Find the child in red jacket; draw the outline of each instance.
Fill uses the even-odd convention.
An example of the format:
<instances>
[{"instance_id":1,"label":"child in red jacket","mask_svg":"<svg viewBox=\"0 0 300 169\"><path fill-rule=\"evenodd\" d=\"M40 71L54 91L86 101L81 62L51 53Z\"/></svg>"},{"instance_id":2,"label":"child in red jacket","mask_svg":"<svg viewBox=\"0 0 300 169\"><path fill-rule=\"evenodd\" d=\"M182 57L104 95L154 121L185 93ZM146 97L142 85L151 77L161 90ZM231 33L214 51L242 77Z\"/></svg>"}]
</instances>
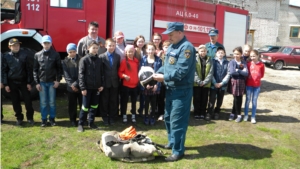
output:
<instances>
[{"instance_id":1,"label":"child in red jacket","mask_svg":"<svg viewBox=\"0 0 300 169\"><path fill-rule=\"evenodd\" d=\"M136 118L136 102L138 94L138 84L139 82L138 77L138 73L139 63L138 59L134 57L135 49L133 45L127 45L125 49L125 53L126 55L125 59L121 61L120 67L118 73L119 77L122 79L121 96L121 113L123 117L123 122L127 124L127 114L126 116L127 106L129 96L131 97L132 109L131 107L132 118L132 122L135 123L136 121L135 116Z\"/></svg>"},{"instance_id":2,"label":"child in red jacket","mask_svg":"<svg viewBox=\"0 0 300 169\"><path fill-rule=\"evenodd\" d=\"M261 80L264 76L264 74L265 68L263 63L259 61L259 55L257 50L252 50L250 53L251 62L248 62L247 65L249 73L248 80L247 78L246 85L246 99L244 113L245 113L244 117L244 121L247 121L248 119L249 104L252 97L252 108L251 123L254 124L256 123L255 117L257 105L257 101L260 90Z\"/></svg>"}]
</instances>

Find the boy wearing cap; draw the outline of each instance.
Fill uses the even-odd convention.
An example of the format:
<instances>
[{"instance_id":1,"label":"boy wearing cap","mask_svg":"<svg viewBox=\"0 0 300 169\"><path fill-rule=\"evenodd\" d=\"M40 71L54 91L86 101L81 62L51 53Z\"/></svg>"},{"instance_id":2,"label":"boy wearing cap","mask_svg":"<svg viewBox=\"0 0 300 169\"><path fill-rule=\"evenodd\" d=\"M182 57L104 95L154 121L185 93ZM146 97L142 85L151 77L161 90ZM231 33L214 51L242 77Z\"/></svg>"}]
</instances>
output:
<instances>
[{"instance_id":1,"label":"boy wearing cap","mask_svg":"<svg viewBox=\"0 0 300 169\"><path fill-rule=\"evenodd\" d=\"M51 126L55 126L56 108L56 100L55 102L56 94L56 89L59 85L59 83L62 78L62 68L61 63L60 56L52 47L51 49L52 43L52 38L48 35L42 36L42 43L43 49L35 54L34 59L33 73L35 82L37 83L36 87L39 92L40 100L41 118L42 120L41 127L45 127L48 119L49 114L49 119Z\"/></svg>"},{"instance_id":2,"label":"boy wearing cap","mask_svg":"<svg viewBox=\"0 0 300 169\"><path fill-rule=\"evenodd\" d=\"M210 42L209 42L205 44L207 51L207 55L212 59L216 58L215 57L216 51L218 47L223 47L221 48L225 49L223 45L221 43L217 42L218 38L218 33L219 35L218 29L214 29L214 28L210 30L208 34L210 38Z\"/></svg>"},{"instance_id":3,"label":"boy wearing cap","mask_svg":"<svg viewBox=\"0 0 300 169\"><path fill-rule=\"evenodd\" d=\"M164 113L166 127L168 136L168 144L164 147L172 150L172 155L164 159L169 162L176 161L184 157L185 148L184 145L189 121L191 100L193 93L193 88L195 69L195 54L196 52L194 47L186 38L183 31L184 27L184 24L179 22L172 22L167 25L167 30L162 34L168 34L169 39L171 43L166 53L165 58L164 65L152 77L159 82L164 82L166 86L166 91L165 114Z\"/></svg>"},{"instance_id":4,"label":"boy wearing cap","mask_svg":"<svg viewBox=\"0 0 300 169\"><path fill-rule=\"evenodd\" d=\"M79 117L78 127L77 131L79 132L83 132L84 131L83 126L86 120L87 114L89 114L89 118L88 120L89 124L89 128L94 129L98 129L94 122L97 108L98 108L99 98L100 93L103 89L103 84L102 80L103 72L102 60L98 55L99 46L97 42L95 41L91 41L87 44L88 46L89 53L86 55L80 60L79 65L79 72L78 74L79 86L81 90L82 96L82 106Z\"/></svg>"},{"instance_id":5,"label":"boy wearing cap","mask_svg":"<svg viewBox=\"0 0 300 169\"><path fill-rule=\"evenodd\" d=\"M79 87L78 74L78 69L79 61L81 58L76 53L76 45L73 43L69 43L67 46L67 51L68 55L62 62L62 64L64 75L65 80L67 84L68 98L68 109L70 121L72 126L77 126L76 122L77 116L77 109L78 103L80 108L81 108L82 104L82 95Z\"/></svg>"},{"instance_id":6,"label":"boy wearing cap","mask_svg":"<svg viewBox=\"0 0 300 169\"><path fill-rule=\"evenodd\" d=\"M225 48L219 47L218 46L216 56L213 60L213 67L214 71L213 72L212 83L210 91L210 94L208 108L208 112L212 118L216 120L219 119L220 108L222 105L223 100L226 88L227 88L227 84L230 78L230 75L228 70L228 66L229 62L226 58ZM217 103L215 109L214 108L217 99Z\"/></svg>"},{"instance_id":7,"label":"boy wearing cap","mask_svg":"<svg viewBox=\"0 0 300 169\"><path fill-rule=\"evenodd\" d=\"M23 123L24 116L22 112L20 93L21 92L23 96L25 104L26 110L26 115L28 122L32 125L34 124L33 115L34 115L34 111L32 106L32 102L30 96L31 84L33 80L32 77L32 69L30 66L30 61L31 63L30 57L26 51L20 50L20 46L21 42L15 38L9 39L9 48L11 51L3 55L1 63L2 63L2 68L1 75L2 73L1 84L9 94L10 93L11 98L14 111L15 111L15 115L17 119L17 125L19 126Z\"/></svg>"},{"instance_id":8,"label":"boy wearing cap","mask_svg":"<svg viewBox=\"0 0 300 169\"><path fill-rule=\"evenodd\" d=\"M114 118L117 114L118 110L118 93L119 83L118 70L120 66L120 55L116 53L116 42L112 39L110 38L106 40L105 44L107 51L99 56L102 60L103 65L104 89L102 93L100 98L101 106L101 112L104 123L106 125L110 124L111 126L114 122Z\"/></svg>"},{"instance_id":9,"label":"boy wearing cap","mask_svg":"<svg viewBox=\"0 0 300 169\"><path fill-rule=\"evenodd\" d=\"M88 43L90 43L92 41L97 41L95 42L99 45L98 52L96 53L100 54L104 53L106 50L105 45L104 47L105 41L105 39L101 38L103 37L98 36L99 24L95 21L93 21L89 23L88 28L88 35L80 39L77 46L77 53L80 57L84 57L88 52Z\"/></svg>"}]
</instances>

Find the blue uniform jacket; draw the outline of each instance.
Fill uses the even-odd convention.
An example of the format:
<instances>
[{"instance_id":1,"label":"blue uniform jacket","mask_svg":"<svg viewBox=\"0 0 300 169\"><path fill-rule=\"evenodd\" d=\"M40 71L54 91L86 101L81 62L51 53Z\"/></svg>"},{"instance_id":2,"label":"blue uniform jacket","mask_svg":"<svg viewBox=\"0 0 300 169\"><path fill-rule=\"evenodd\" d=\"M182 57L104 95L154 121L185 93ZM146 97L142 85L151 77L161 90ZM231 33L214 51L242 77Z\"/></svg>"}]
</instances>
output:
<instances>
[{"instance_id":1,"label":"blue uniform jacket","mask_svg":"<svg viewBox=\"0 0 300 169\"><path fill-rule=\"evenodd\" d=\"M216 43L213 48L213 46L212 46L210 42L209 42L205 44L207 51L207 56L208 56L212 59L216 58L215 57L216 51L218 47L220 47L224 48L225 51L225 49L223 45L217 42ZM225 55L224 57L226 57Z\"/></svg>"},{"instance_id":2,"label":"blue uniform jacket","mask_svg":"<svg viewBox=\"0 0 300 169\"><path fill-rule=\"evenodd\" d=\"M166 86L167 89L180 89L191 88L193 87L195 70L196 57L195 53L196 53L194 46L184 37L181 41L176 44L171 44L168 49L165 58L164 65L159 69L157 73L165 74L164 75L164 82Z\"/></svg>"},{"instance_id":3,"label":"blue uniform jacket","mask_svg":"<svg viewBox=\"0 0 300 169\"><path fill-rule=\"evenodd\" d=\"M153 56L155 57L154 66L154 72L157 72L158 70L162 65L162 60L157 56ZM148 66L147 57L147 55L145 55L145 57L144 55L140 61L140 65L139 69L143 66ZM159 82L157 82L157 91L160 91L161 83ZM144 90L144 88L141 84L140 86L141 90Z\"/></svg>"}]
</instances>

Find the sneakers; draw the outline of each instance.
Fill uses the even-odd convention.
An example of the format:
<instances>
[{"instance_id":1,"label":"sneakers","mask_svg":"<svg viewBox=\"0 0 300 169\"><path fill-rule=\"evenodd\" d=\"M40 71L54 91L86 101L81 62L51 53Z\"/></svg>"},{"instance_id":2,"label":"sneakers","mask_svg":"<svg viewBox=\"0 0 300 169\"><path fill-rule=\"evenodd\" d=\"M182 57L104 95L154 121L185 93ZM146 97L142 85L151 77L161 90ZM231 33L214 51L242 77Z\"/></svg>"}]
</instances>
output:
<instances>
[{"instance_id":1,"label":"sneakers","mask_svg":"<svg viewBox=\"0 0 300 169\"><path fill-rule=\"evenodd\" d=\"M248 115L245 115L243 119L244 122L245 120L245 123L248 119Z\"/></svg>"},{"instance_id":2,"label":"sneakers","mask_svg":"<svg viewBox=\"0 0 300 169\"><path fill-rule=\"evenodd\" d=\"M150 125L154 126L153 125L155 124L155 120L153 116L150 120Z\"/></svg>"},{"instance_id":3,"label":"sneakers","mask_svg":"<svg viewBox=\"0 0 300 169\"><path fill-rule=\"evenodd\" d=\"M149 125L149 118L146 116L144 119L144 123L145 125Z\"/></svg>"},{"instance_id":4,"label":"sneakers","mask_svg":"<svg viewBox=\"0 0 300 169\"><path fill-rule=\"evenodd\" d=\"M202 114L199 119L202 120L204 120L204 116Z\"/></svg>"},{"instance_id":5,"label":"sneakers","mask_svg":"<svg viewBox=\"0 0 300 169\"><path fill-rule=\"evenodd\" d=\"M254 124L256 124L256 119L252 117L251 119L251 123Z\"/></svg>"},{"instance_id":6,"label":"sneakers","mask_svg":"<svg viewBox=\"0 0 300 169\"><path fill-rule=\"evenodd\" d=\"M242 118L239 114L235 121L236 122L238 123L242 121Z\"/></svg>"},{"instance_id":7,"label":"sneakers","mask_svg":"<svg viewBox=\"0 0 300 169\"><path fill-rule=\"evenodd\" d=\"M56 126L55 120L53 119L50 120L50 125L52 126Z\"/></svg>"},{"instance_id":8,"label":"sneakers","mask_svg":"<svg viewBox=\"0 0 300 169\"><path fill-rule=\"evenodd\" d=\"M158 121L163 121L164 119L164 115L160 115L158 119Z\"/></svg>"},{"instance_id":9,"label":"sneakers","mask_svg":"<svg viewBox=\"0 0 300 169\"><path fill-rule=\"evenodd\" d=\"M232 121L234 118L234 114L230 114L229 121Z\"/></svg>"},{"instance_id":10,"label":"sneakers","mask_svg":"<svg viewBox=\"0 0 300 169\"><path fill-rule=\"evenodd\" d=\"M123 115L123 123L127 123L127 115Z\"/></svg>"},{"instance_id":11,"label":"sneakers","mask_svg":"<svg viewBox=\"0 0 300 169\"><path fill-rule=\"evenodd\" d=\"M136 123L135 115L133 113L132 115L131 119L132 117L132 122L135 123Z\"/></svg>"},{"instance_id":12,"label":"sneakers","mask_svg":"<svg viewBox=\"0 0 300 169\"><path fill-rule=\"evenodd\" d=\"M46 127L47 123L47 120L42 120L41 127Z\"/></svg>"},{"instance_id":13,"label":"sneakers","mask_svg":"<svg viewBox=\"0 0 300 169\"><path fill-rule=\"evenodd\" d=\"M89 128L94 129L98 129L98 127L99 126L95 125L95 123L89 123Z\"/></svg>"},{"instance_id":14,"label":"sneakers","mask_svg":"<svg viewBox=\"0 0 300 169\"><path fill-rule=\"evenodd\" d=\"M76 121L71 121L71 125L72 127L76 127L77 126Z\"/></svg>"},{"instance_id":15,"label":"sneakers","mask_svg":"<svg viewBox=\"0 0 300 169\"><path fill-rule=\"evenodd\" d=\"M79 132L83 132L84 130L82 125L78 125L77 131Z\"/></svg>"},{"instance_id":16,"label":"sneakers","mask_svg":"<svg viewBox=\"0 0 300 169\"><path fill-rule=\"evenodd\" d=\"M200 120L200 116L196 115L194 116L195 120Z\"/></svg>"}]
</instances>

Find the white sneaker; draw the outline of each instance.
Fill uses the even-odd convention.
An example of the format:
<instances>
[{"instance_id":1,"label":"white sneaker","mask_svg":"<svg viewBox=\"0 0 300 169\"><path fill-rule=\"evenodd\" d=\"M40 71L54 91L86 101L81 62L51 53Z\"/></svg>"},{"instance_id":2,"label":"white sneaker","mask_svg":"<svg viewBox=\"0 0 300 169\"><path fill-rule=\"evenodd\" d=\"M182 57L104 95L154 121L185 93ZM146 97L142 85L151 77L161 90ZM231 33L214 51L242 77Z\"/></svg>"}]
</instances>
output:
<instances>
[{"instance_id":1,"label":"white sneaker","mask_svg":"<svg viewBox=\"0 0 300 169\"><path fill-rule=\"evenodd\" d=\"M255 118L251 118L251 122L252 124L256 124L256 122Z\"/></svg>"},{"instance_id":2,"label":"white sneaker","mask_svg":"<svg viewBox=\"0 0 300 169\"><path fill-rule=\"evenodd\" d=\"M241 122L242 119L241 116L238 116L235 121L236 122L238 123Z\"/></svg>"},{"instance_id":3,"label":"white sneaker","mask_svg":"<svg viewBox=\"0 0 300 169\"><path fill-rule=\"evenodd\" d=\"M164 120L163 115L160 115L158 119L158 121L163 121Z\"/></svg>"},{"instance_id":4,"label":"white sneaker","mask_svg":"<svg viewBox=\"0 0 300 169\"><path fill-rule=\"evenodd\" d=\"M245 123L248 119L248 114L246 117L245 115L243 121L245 121Z\"/></svg>"}]
</instances>

